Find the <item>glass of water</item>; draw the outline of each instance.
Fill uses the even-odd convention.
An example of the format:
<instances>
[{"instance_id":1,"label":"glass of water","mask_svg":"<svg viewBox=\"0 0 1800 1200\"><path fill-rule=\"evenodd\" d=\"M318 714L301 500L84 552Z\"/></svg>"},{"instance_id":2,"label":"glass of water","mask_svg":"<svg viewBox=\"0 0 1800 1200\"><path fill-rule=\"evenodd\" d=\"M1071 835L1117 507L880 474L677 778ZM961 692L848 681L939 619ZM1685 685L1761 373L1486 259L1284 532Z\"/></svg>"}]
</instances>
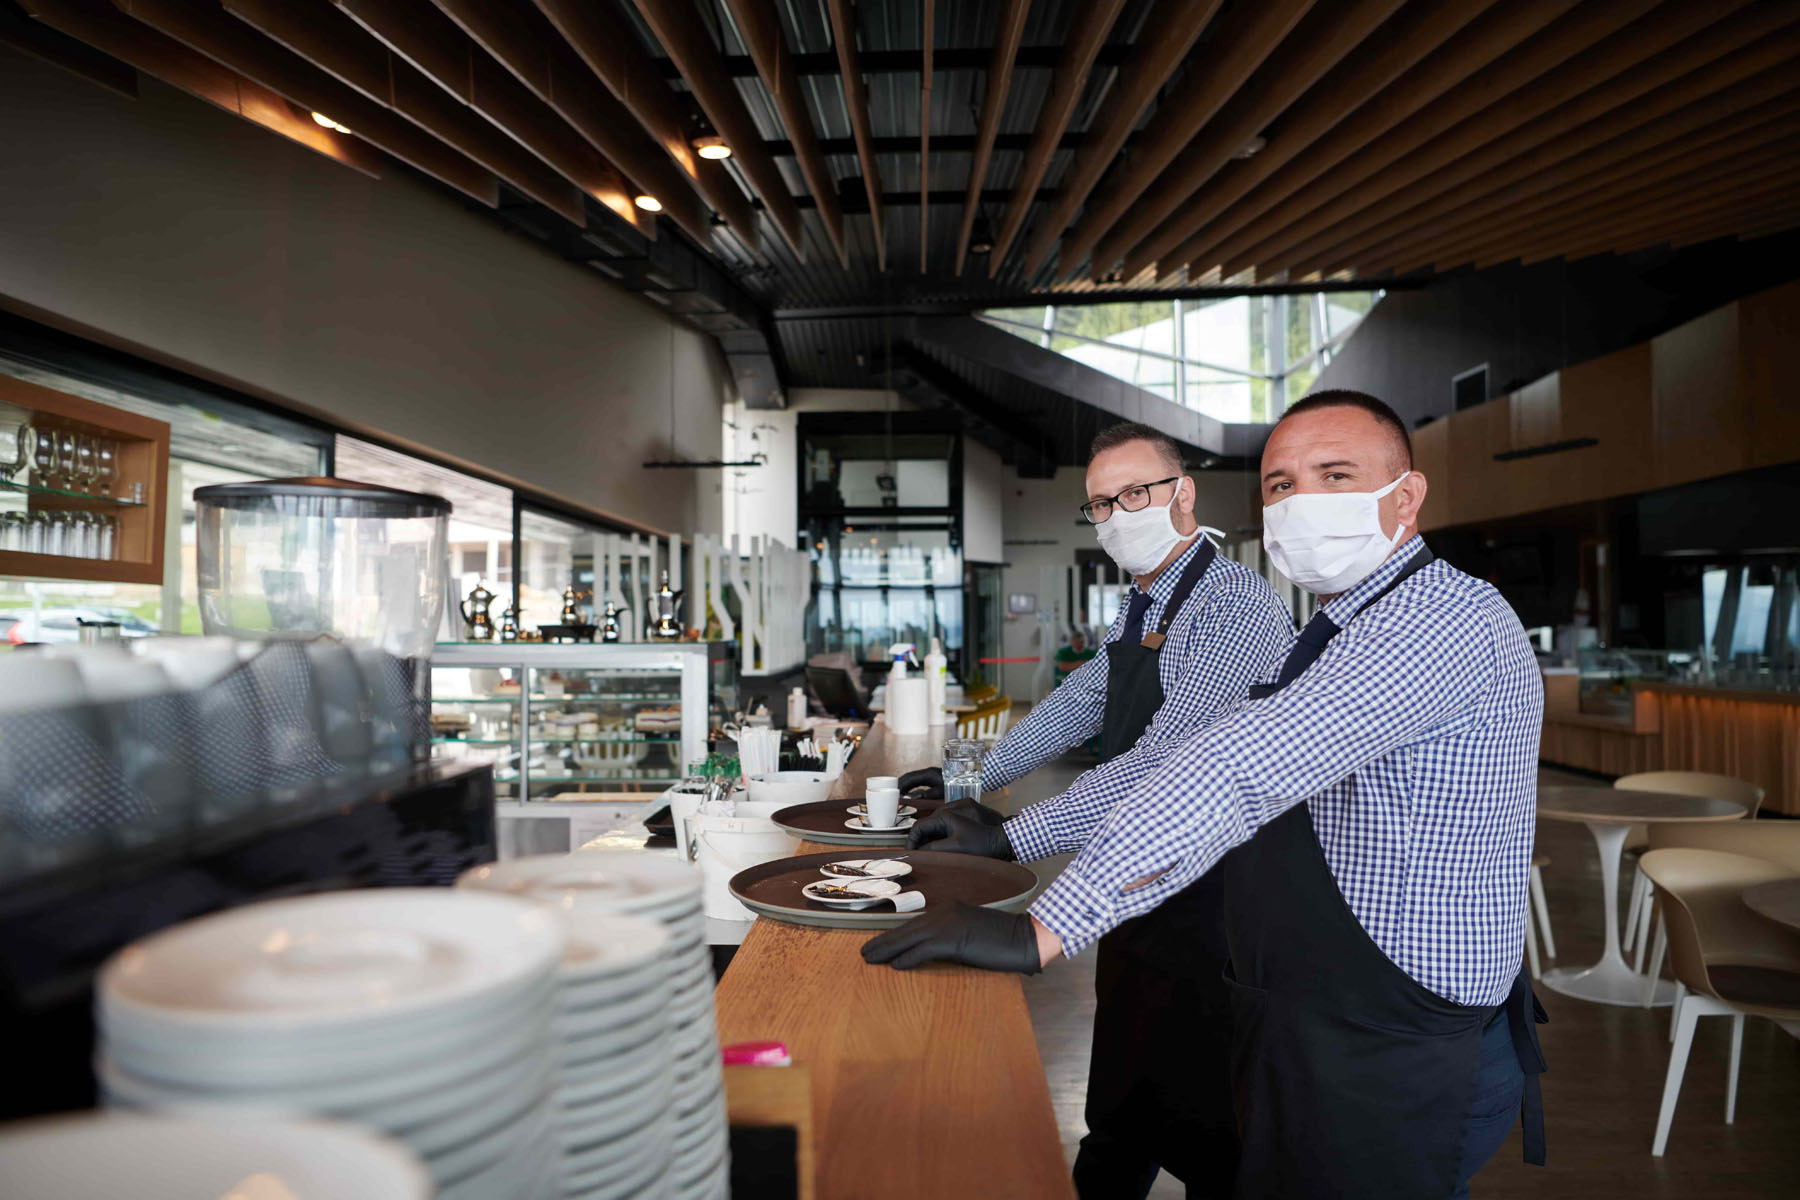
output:
<instances>
[{"instance_id":1,"label":"glass of water","mask_svg":"<svg viewBox=\"0 0 1800 1200\"><path fill-rule=\"evenodd\" d=\"M981 793L981 769L985 743L972 739L947 739L944 745L942 767L946 803L962 799L979 800Z\"/></svg>"}]
</instances>

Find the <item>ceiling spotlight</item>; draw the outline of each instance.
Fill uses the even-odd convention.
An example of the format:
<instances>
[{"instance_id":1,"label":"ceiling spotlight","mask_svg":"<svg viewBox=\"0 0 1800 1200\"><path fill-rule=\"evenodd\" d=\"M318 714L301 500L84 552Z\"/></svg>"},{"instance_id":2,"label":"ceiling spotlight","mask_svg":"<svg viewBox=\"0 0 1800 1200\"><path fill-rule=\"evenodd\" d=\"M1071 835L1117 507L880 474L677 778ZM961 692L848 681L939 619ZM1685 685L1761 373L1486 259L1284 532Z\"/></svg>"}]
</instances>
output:
<instances>
[{"instance_id":1,"label":"ceiling spotlight","mask_svg":"<svg viewBox=\"0 0 1800 1200\"><path fill-rule=\"evenodd\" d=\"M663 205L655 196L645 193L634 196L634 202L637 208L652 213L662 211Z\"/></svg>"},{"instance_id":2,"label":"ceiling spotlight","mask_svg":"<svg viewBox=\"0 0 1800 1200\"><path fill-rule=\"evenodd\" d=\"M991 225L984 215L979 215L973 224L969 252L976 254L990 254L994 247L994 237Z\"/></svg>"},{"instance_id":3,"label":"ceiling spotlight","mask_svg":"<svg viewBox=\"0 0 1800 1200\"><path fill-rule=\"evenodd\" d=\"M1234 153L1233 158L1240 160L1250 159L1267 146L1267 139L1260 135L1253 135L1239 150Z\"/></svg>"},{"instance_id":4,"label":"ceiling spotlight","mask_svg":"<svg viewBox=\"0 0 1800 1200\"><path fill-rule=\"evenodd\" d=\"M730 146L719 135L709 135L694 139L693 143L699 156L704 159L721 160L729 158L732 153Z\"/></svg>"},{"instance_id":5,"label":"ceiling spotlight","mask_svg":"<svg viewBox=\"0 0 1800 1200\"><path fill-rule=\"evenodd\" d=\"M346 126L317 111L312 111L311 118L320 126L344 134L350 134L351 130Z\"/></svg>"}]
</instances>

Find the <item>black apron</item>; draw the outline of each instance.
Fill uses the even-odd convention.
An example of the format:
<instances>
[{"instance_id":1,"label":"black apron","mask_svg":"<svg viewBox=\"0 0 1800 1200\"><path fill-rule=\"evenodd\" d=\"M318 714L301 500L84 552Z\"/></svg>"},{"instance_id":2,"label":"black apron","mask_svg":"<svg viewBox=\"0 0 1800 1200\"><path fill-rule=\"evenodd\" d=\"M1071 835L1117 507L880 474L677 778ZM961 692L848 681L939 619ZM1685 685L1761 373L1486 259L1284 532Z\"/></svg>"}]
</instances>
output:
<instances>
[{"instance_id":1,"label":"black apron","mask_svg":"<svg viewBox=\"0 0 1800 1200\"><path fill-rule=\"evenodd\" d=\"M1226 960L1221 878L1211 872L1151 912L1127 921L1100 939L1096 965L1096 1008L1085 1117L1090 1132L1083 1140L1072 1174L1081 1200L1143 1200L1161 1167L1186 1182L1190 1197L1229 1197L1237 1146L1229 1074L1229 1003L1221 973ZM1216 556L1211 544L1202 545L1182 573L1157 625L1137 643L1110 643L1102 744L1109 759L1129 751L1152 721L1164 700L1159 670L1159 648L1179 609Z\"/></svg>"},{"instance_id":2,"label":"black apron","mask_svg":"<svg viewBox=\"0 0 1800 1200\"><path fill-rule=\"evenodd\" d=\"M1231 971L1227 977L1233 1021L1232 1075L1242 1145L1237 1195L1242 1198L1382 1197L1386 1200L1445 1200L1459 1180L1465 1135L1480 1064L1482 1033L1497 1008L1454 1004L1415 982L1376 946L1342 896L1316 836L1308 805L1301 802L1224 858ZM1503 1009L1524 1076L1525 1160L1545 1161L1539 1075L1545 1069L1534 1026L1544 1018L1522 969ZM1307 626L1273 684L1251 689L1252 700L1278 692L1310 666L1340 629L1321 613ZM1422 548L1401 575L1356 611L1358 615L1433 558Z\"/></svg>"}]
</instances>

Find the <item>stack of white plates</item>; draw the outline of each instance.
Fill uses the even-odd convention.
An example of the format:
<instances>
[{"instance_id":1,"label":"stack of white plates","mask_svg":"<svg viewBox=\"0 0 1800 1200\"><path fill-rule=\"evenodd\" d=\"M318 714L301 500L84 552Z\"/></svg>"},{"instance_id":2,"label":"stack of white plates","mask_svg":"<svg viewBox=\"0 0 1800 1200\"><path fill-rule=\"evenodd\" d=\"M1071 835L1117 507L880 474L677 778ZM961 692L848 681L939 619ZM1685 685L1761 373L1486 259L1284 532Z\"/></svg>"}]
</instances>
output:
<instances>
[{"instance_id":1,"label":"stack of white plates","mask_svg":"<svg viewBox=\"0 0 1800 1200\"><path fill-rule=\"evenodd\" d=\"M245 1200L341 1200L347 1196L378 1200L429 1200L432 1181L418 1158L404 1146L352 1126L307 1120L238 1119L214 1122L160 1115L113 1113L85 1113L18 1123L0 1129L0 1176L8 1195L22 1197L80 1197L129 1196L137 1200L193 1200L198 1197L241 1197Z\"/></svg>"},{"instance_id":2,"label":"stack of white plates","mask_svg":"<svg viewBox=\"0 0 1800 1200\"><path fill-rule=\"evenodd\" d=\"M574 854L520 858L472 869L457 882L459 887L503 892L564 910L639 916L661 921L669 937L669 973L664 1012L671 1027L673 1058L671 1148L668 1181L674 1200L710 1200L727 1196L729 1189L728 1130L713 1005L713 977L702 912L701 872L685 862L628 851L588 851Z\"/></svg>"},{"instance_id":3,"label":"stack of white plates","mask_svg":"<svg viewBox=\"0 0 1800 1200\"><path fill-rule=\"evenodd\" d=\"M120 951L102 968L96 989L101 1046L95 1066L109 1104L219 1116L254 1111L327 1114L386 1130L421 1154L441 1200L555 1197L561 1187L554 1106L556 978L564 937L560 924L543 909L504 897L433 889L377 889L306 896L233 909L175 926Z\"/></svg>"},{"instance_id":4,"label":"stack of white plates","mask_svg":"<svg viewBox=\"0 0 1800 1200\"><path fill-rule=\"evenodd\" d=\"M557 1027L561 1042L557 1095L564 1197L568 1200L610 1200L614 1198L668 1196L672 1178L674 1057L671 1024L667 1014L670 986L668 966L669 936L654 919L578 911L562 912L566 941L559 982Z\"/></svg>"}]
</instances>

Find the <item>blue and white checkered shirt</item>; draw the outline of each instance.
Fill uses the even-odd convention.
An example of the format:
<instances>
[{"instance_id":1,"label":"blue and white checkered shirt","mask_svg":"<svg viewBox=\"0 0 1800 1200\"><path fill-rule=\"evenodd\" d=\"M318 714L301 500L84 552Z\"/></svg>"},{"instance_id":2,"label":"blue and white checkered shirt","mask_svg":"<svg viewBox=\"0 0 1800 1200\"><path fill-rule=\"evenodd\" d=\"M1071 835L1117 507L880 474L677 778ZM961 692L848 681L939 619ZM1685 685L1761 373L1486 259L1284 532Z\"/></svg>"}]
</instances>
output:
<instances>
[{"instance_id":1,"label":"blue and white checkered shirt","mask_svg":"<svg viewBox=\"0 0 1800 1200\"><path fill-rule=\"evenodd\" d=\"M1294 633L1291 615L1263 578L1240 564L1217 555L1179 610L1158 654L1158 669L1165 700L1144 737L1180 740L1239 704L1253 683L1269 674L1284 656ZM983 791L995 791L1101 732L1108 682L1108 647L1122 636L1129 604L1124 602L1096 656L1072 673L1000 740L983 759ZM1142 628L1154 631L1181 576L1204 539L1199 538L1151 584ZM1021 859L1037 858L1055 850L1017 847L1020 815L1006 825ZM1047 812L1029 824L1072 821ZM1025 809L1026 815L1059 803L1051 801Z\"/></svg>"},{"instance_id":2,"label":"blue and white checkered shirt","mask_svg":"<svg viewBox=\"0 0 1800 1200\"><path fill-rule=\"evenodd\" d=\"M1493 587L1434 560L1353 621L1352 614L1400 571L1422 543L1412 538L1368 578L1323 607L1343 628L1315 663L1280 693L1250 702L1197 734L1125 794L1109 797L1110 810L1077 859L1032 906L1032 914L1061 937L1065 953L1077 952L1107 930L1171 897L1296 802L1307 802L1328 864L1348 905L1377 946L1422 986L1458 1004L1491 1005L1503 1002L1520 967L1534 830L1537 756L1543 709L1542 680L1518 619Z\"/></svg>"}]
</instances>

